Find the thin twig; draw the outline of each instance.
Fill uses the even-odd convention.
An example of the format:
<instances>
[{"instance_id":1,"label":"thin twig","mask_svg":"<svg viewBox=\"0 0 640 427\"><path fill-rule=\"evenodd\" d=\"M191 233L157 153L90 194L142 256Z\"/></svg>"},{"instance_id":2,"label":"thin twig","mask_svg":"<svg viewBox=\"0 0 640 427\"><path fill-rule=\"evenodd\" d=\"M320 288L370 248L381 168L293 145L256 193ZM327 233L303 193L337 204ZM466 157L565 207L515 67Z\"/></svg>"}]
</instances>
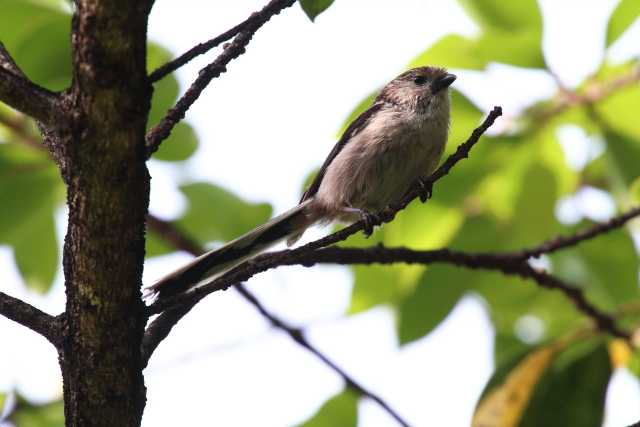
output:
<instances>
[{"instance_id":1,"label":"thin twig","mask_svg":"<svg viewBox=\"0 0 640 427\"><path fill-rule=\"evenodd\" d=\"M146 140L146 152L148 158L158 149L160 144L169 136L174 126L185 117L186 112L197 99L210 82L226 71L226 67L231 61L244 53L246 48L256 31L275 14L285 7L294 3L294 1L288 0L273 3L282 3L281 7L272 7L256 21L250 21L224 49L220 55L211 63L199 71L199 75L182 97L178 101L175 106L170 109L162 120L147 133Z\"/></svg>"},{"instance_id":2,"label":"thin twig","mask_svg":"<svg viewBox=\"0 0 640 427\"><path fill-rule=\"evenodd\" d=\"M605 222L597 224L579 231L572 235L568 236L558 236L532 248L522 250L514 255L524 259L533 258L572 246L575 246L583 241L591 239L597 235L606 233L614 229L619 228L632 219L640 216L640 206L632 208L624 213Z\"/></svg>"},{"instance_id":3,"label":"thin twig","mask_svg":"<svg viewBox=\"0 0 640 427\"><path fill-rule=\"evenodd\" d=\"M267 310L256 297L245 288L243 284L238 284L235 287L244 298L248 301L266 318L270 321L272 325L284 331L292 339L298 344L313 354L332 370L337 373L350 388L362 396L372 399L402 426L408 427L409 425L392 407L379 396L373 392L367 389L359 383L343 369L331 360L325 355L309 343L303 332L299 329L291 326Z\"/></svg>"},{"instance_id":4,"label":"thin twig","mask_svg":"<svg viewBox=\"0 0 640 427\"><path fill-rule=\"evenodd\" d=\"M617 91L640 81L640 66L636 65L630 72L604 82L594 82L587 85L585 90L581 93L577 93L568 89L561 84L557 78L559 89L559 95L553 105L535 115L531 121L538 126L542 123L572 107L576 106L593 104L606 98Z\"/></svg>"},{"instance_id":5,"label":"thin twig","mask_svg":"<svg viewBox=\"0 0 640 427\"><path fill-rule=\"evenodd\" d=\"M364 221L358 221L330 235L289 251L276 252L270 253L258 258L262 260L259 268L256 259L249 260L208 284L199 287L190 292L161 300L148 307L149 314L157 314L169 308L184 304L189 304L194 300L199 299L212 292L226 289L235 284L246 280L255 274L262 271L260 268L274 268L287 259L294 264L297 257L319 248L326 247L343 240L363 229ZM430 187L443 177L461 160L468 157L470 151L484 133L502 113L501 107L495 107L479 127L475 129L467 141L460 145L454 153L448 157L444 163L425 181L425 185ZM376 215L384 224L392 220L399 211L403 209L416 198L420 196L421 192L418 186L414 186L405 196L397 206L392 206Z\"/></svg>"},{"instance_id":6,"label":"thin twig","mask_svg":"<svg viewBox=\"0 0 640 427\"><path fill-rule=\"evenodd\" d=\"M361 395L371 399L379 405L402 426L410 426L405 420L379 396L363 386L344 370L311 344L300 329L292 327L283 320L271 312L247 289L240 282L235 288L243 298L253 305L258 311L263 316L275 327L283 331L298 344L314 355L332 370L338 374L349 387ZM179 319L188 313L198 301L166 311L151 323L145 332L142 345L142 359L145 367L150 357L161 341L166 338ZM190 253L195 256L201 255L204 251L198 246L196 242L171 224L149 214L147 223L150 229L176 248Z\"/></svg>"},{"instance_id":7,"label":"thin twig","mask_svg":"<svg viewBox=\"0 0 640 427\"><path fill-rule=\"evenodd\" d=\"M28 328L41 335L57 347L59 342L59 330L57 318L50 315L19 299L0 292L0 314L9 319L19 324Z\"/></svg>"},{"instance_id":8,"label":"thin twig","mask_svg":"<svg viewBox=\"0 0 640 427\"><path fill-rule=\"evenodd\" d=\"M261 10L252 14L244 21L212 39L197 45L173 60L161 66L152 72L149 76L149 81L153 83L163 78L167 75L176 70L198 56L203 54L229 40L238 34L256 25L260 26L267 22L271 17L277 14L282 10L293 5L296 0L272 0Z\"/></svg>"}]
</instances>

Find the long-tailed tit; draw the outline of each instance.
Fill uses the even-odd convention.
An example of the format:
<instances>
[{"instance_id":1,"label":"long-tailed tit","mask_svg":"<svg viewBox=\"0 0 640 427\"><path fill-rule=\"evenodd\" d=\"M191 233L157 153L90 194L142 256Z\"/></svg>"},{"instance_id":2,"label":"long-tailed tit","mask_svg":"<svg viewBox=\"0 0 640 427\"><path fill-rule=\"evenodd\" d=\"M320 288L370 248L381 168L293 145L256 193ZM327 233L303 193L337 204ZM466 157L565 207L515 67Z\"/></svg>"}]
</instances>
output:
<instances>
[{"instance_id":1,"label":"long-tailed tit","mask_svg":"<svg viewBox=\"0 0 640 427\"><path fill-rule=\"evenodd\" d=\"M149 293L161 299L189 291L207 283L249 258L286 239L289 245L297 241L307 228L318 223L328 223L335 220L351 222L364 218L366 224L372 224L372 215L399 201L413 183L429 176L438 165L447 141L450 111L448 88L457 77L443 69L435 67L419 67L402 73L383 88L371 106L351 123L331 152L297 206L225 245L198 257L188 264L164 277L148 288ZM364 231L369 234L372 226L368 225Z\"/></svg>"}]
</instances>

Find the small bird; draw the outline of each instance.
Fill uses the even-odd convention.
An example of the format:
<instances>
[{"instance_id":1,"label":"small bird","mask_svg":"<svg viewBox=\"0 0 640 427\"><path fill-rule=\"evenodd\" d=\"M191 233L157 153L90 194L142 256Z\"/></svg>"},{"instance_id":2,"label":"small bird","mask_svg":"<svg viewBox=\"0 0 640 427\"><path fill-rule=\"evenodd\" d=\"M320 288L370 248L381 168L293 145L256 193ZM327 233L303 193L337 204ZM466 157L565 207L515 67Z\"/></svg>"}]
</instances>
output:
<instances>
[{"instance_id":1,"label":"small bird","mask_svg":"<svg viewBox=\"0 0 640 427\"><path fill-rule=\"evenodd\" d=\"M147 295L163 299L193 290L212 281L232 268L283 240L290 246L299 239L307 228L315 224L326 224L333 221L352 222L363 219L365 223L365 234L370 235L376 220L375 213L399 201L416 181L424 186L424 180L434 171L440 160L448 137L450 110L448 88L457 77L438 67L420 67L406 71L384 86L371 106L352 122L329 154L315 178L303 195L297 206L219 248L203 254L181 268L171 273L147 288Z\"/></svg>"}]
</instances>

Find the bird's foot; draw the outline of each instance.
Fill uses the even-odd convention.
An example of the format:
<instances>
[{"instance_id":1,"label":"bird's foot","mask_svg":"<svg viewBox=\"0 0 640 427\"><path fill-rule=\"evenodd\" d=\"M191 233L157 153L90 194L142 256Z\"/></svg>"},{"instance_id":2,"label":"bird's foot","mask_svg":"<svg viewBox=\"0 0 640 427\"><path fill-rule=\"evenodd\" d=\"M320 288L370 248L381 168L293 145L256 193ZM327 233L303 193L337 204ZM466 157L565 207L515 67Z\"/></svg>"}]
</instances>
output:
<instances>
[{"instance_id":1,"label":"bird's foot","mask_svg":"<svg viewBox=\"0 0 640 427\"><path fill-rule=\"evenodd\" d=\"M429 199L431 198L432 194L432 189L433 183L424 178L418 178L417 183L418 183L419 191L419 197L422 203L424 203Z\"/></svg>"},{"instance_id":2,"label":"bird's foot","mask_svg":"<svg viewBox=\"0 0 640 427\"><path fill-rule=\"evenodd\" d=\"M361 219L363 222L363 232L367 238L372 234L375 226L380 225L382 221L378 215L368 212L362 209L360 212Z\"/></svg>"}]
</instances>

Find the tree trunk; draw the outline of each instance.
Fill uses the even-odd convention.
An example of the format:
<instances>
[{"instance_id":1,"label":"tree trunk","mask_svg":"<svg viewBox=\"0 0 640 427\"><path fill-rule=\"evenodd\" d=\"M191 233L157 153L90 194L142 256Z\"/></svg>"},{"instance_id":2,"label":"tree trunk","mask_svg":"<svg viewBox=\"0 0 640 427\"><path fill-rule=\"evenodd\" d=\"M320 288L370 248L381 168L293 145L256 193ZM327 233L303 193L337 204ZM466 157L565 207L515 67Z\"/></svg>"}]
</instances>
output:
<instances>
[{"instance_id":1,"label":"tree trunk","mask_svg":"<svg viewBox=\"0 0 640 427\"><path fill-rule=\"evenodd\" d=\"M81 0L76 2L72 33L74 76L72 88L66 95L66 110L70 125L61 130L62 169L68 192L69 219L63 254L67 299L64 340L60 352L60 361L64 382L66 426L139 426L145 402L145 394L140 347L146 320L140 295L144 248L144 227L149 195L149 177L145 162L144 137L151 92L146 76L146 26L150 2L121 0L115 1Z\"/></svg>"}]
</instances>

